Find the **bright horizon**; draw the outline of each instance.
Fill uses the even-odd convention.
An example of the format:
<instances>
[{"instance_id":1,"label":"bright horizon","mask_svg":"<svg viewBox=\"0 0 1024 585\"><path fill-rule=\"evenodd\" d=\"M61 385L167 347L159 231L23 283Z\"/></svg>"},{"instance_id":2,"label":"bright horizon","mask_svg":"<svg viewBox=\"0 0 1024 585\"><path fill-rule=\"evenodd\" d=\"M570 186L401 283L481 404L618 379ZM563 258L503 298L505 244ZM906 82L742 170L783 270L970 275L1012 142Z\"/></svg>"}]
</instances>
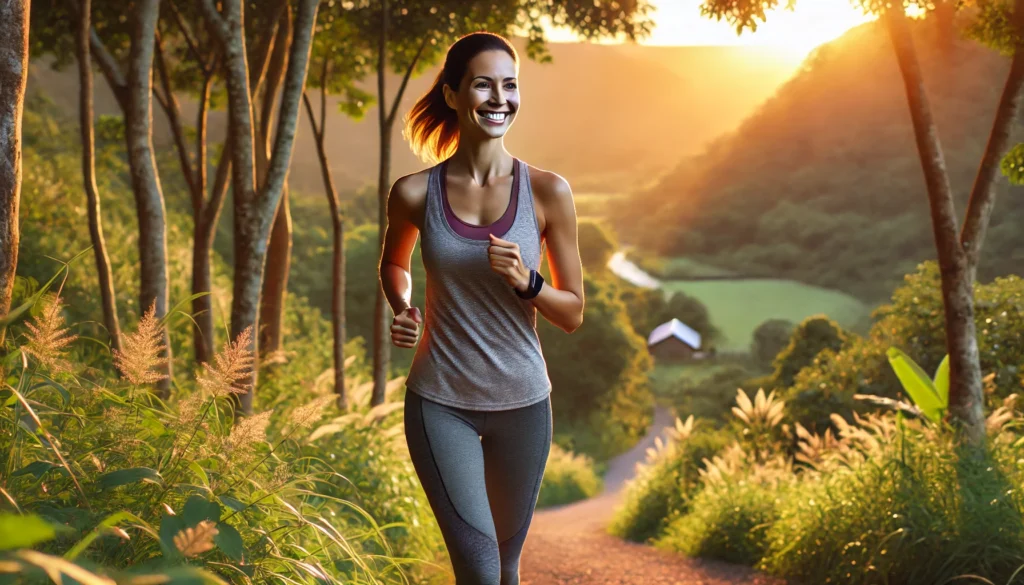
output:
<instances>
[{"instance_id":1,"label":"bright horizon","mask_svg":"<svg viewBox=\"0 0 1024 585\"><path fill-rule=\"evenodd\" d=\"M849 0L800 0L793 11L780 7L767 12L767 23L759 23L756 33L745 32L739 37L729 23L701 16L699 8L703 0L650 0L655 7L652 16L655 24L650 37L639 44L658 46L765 46L792 52L795 58L802 59L815 47L838 37L851 28L874 19L852 6ZM580 39L567 30L546 27L545 34L550 42L576 42Z\"/></svg>"}]
</instances>

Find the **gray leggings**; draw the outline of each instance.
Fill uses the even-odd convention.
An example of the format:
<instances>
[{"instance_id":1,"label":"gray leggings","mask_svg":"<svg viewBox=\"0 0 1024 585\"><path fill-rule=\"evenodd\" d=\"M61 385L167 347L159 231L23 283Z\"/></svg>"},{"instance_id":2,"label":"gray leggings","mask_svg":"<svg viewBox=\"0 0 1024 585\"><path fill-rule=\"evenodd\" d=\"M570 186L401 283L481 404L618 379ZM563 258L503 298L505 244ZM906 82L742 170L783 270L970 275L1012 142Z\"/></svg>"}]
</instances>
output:
<instances>
[{"instance_id":1,"label":"gray leggings","mask_svg":"<svg viewBox=\"0 0 1024 585\"><path fill-rule=\"evenodd\" d=\"M552 439L551 398L527 406L501 411L478 411L446 406L427 399L410 390L406 394L404 411L405 431L411 458L443 535L452 563L457 585L518 585L520 557L535 507Z\"/></svg>"}]
</instances>

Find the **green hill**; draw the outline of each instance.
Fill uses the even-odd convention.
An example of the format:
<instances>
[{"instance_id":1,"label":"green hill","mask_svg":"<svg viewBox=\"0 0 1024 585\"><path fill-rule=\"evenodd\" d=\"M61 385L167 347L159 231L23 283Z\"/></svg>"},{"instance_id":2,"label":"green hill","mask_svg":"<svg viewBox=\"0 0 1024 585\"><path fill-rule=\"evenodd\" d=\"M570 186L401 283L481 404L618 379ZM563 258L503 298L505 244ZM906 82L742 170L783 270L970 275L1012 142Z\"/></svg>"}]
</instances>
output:
<instances>
[{"instance_id":1,"label":"green hill","mask_svg":"<svg viewBox=\"0 0 1024 585\"><path fill-rule=\"evenodd\" d=\"M848 292L868 302L880 302L918 262L935 256L924 181L916 149L904 90L889 38L879 23L869 23L820 48L807 59L799 71L732 133L715 140L702 154L686 158L654 187L625 200L610 213L623 240L649 252L707 263L742 274L787 278ZM917 22L914 33L933 111L936 118L960 214L964 209L1009 64L1008 59L972 41L958 40L954 54L946 60L933 40L930 23ZM979 273L981 279L1022 270L1024 257L1024 192L1002 182Z\"/></svg>"}]
</instances>

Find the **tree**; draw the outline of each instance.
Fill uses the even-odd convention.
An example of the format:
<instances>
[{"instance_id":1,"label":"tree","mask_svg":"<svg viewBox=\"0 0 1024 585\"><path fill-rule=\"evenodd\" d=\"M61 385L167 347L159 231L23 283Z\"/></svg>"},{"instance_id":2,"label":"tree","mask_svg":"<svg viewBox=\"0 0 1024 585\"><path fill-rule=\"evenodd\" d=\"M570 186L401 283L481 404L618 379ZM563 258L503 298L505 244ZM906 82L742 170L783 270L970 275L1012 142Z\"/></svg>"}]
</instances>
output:
<instances>
[{"instance_id":1,"label":"tree","mask_svg":"<svg viewBox=\"0 0 1024 585\"><path fill-rule=\"evenodd\" d=\"M126 16L124 4L116 2L101 2L92 4L90 42L90 50L113 93L125 118L125 142L138 221L140 270L139 310L155 305L157 319L163 319L168 308L168 288L165 205L153 151L152 134L152 80L156 33L160 0L141 0L131 5ZM76 51L73 40L77 37L73 24L81 21L81 6L77 0L40 0L33 4L33 36L31 47L33 55L52 54L56 57L55 67L60 68ZM155 384L158 395L169 396L172 375L171 347L165 323L162 329L161 372L165 377ZM102 24L110 46L97 33L98 23Z\"/></svg>"},{"instance_id":2,"label":"tree","mask_svg":"<svg viewBox=\"0 0 1024 585\"><path fill-rule=\"evenodd\" d=\"M93 92L93 80L90 41L92 0L82 0L77 38L77 47L79 71L80 115L80 130L82 145L82 163L83 181L86 193L88 219L102 302L104 322L110 339L110 347L113 352L120 352L122 348L120 326L117 312L116 299L110 264L102 227L101 204L96 181L95 164L95 156Z\"/></svg>"},{"instance_id":3,"label":"tree","mask_svg":"<svg viewBox=\"0 0 1024 585\"><path fill-rule=\"evenodd\" d=\"M753 358L761 367L770 368L775 358L787 345L794 328L794 323L784 319L769 319L761 324L755 329L751 346L751 353Z\"/></svg>"},{"instance_id":4,"label":"tree","mask_svg":"<svg viewBox=\"0 0 1024 585\"><path fill-rule=\"evenodd\" d=\"M1010 131L1017 114L1024 74L1024 0L1005 1L979 0L979 27L990 32L985 40L993 44L1004 43L1012 47L1011 63L986 147L971 191L963 225L958 222L950 183L936 125L933 120L905 11L904 1L856 0L864 9L882 16L892 42L905 89L926 186L941 277L948 353L950 357L950 414L962 425L968 444L981 445L985 438L982 380L974 315L973 290L979 257L995 198L996 171L1009 146ZM757 20L765 21L765 9L776 6L778 0L705 0L701 7L702 15L728 20L739 32L756 29Z\"/></svg>"},{"instance_id":5,"label":"tree","mask_svg":"<svg viewBox=\"0 0 1024 585\"><path fill-rule=\"evenodd\" d=\"M243 0L223 2L223 14L212 0L203 0L201 7L222 52L228 97L234 207L234 280L230 332L233 340L250 326L258 331L258 309L270 232L281 198L293 148L299 104L304 87L318 6L317 0L300 0L297 5L273 150L264 183L257 188L256 138L253 103L246 57L246 41L243 25ZM257 378L257 364L253 363L244 374L250 391L240 397L240 410L246 415L251 414ZM250 348L254 355L258 355L258 336L253 336Z\"/></svg>"},{"instance_id":6,"label":"tree","mask_svg":"<svg viewBox=\"0 0 1024 585\"><path fill-rule=\"evenodd\" d=\"M0 3L0 53L6 56L0 60L0 315L5 316L9 313L16 271L20 238L19 213L22 171L21 142L21 126L28 67L30 0L15 0ZM4 340L6 328L0 326L0 346Z\"/></svg>"},{"instance_id":7,"label":"tree","mask_svg":"<svg viewBox=\"0 0 1024 585\"><path fill-rule=\"evenodd\" d=\"M312 50L312 60L320 62L315 74L311 74L307 80L307 88L320 88L319 124L308 91L303 93L303 101L312 130L320 165L324 189L331 215L332 237L331 312L333 339L334 380L337 406L344 411L348 406L345 386L346 302L346 283L345 214L340 201L328 160L325 144L327 125L327 93L343 96L338 107L350 116L357 119L363 116L367 107L374 102L373 97L357 88L353 81L366 76L365 61L349 44L352 37L351 24L340 14L341 4L330 4L319 12L318 26ZM331 30L331 34L322 34L321 29Z\"/></svg>"}]
</instances>

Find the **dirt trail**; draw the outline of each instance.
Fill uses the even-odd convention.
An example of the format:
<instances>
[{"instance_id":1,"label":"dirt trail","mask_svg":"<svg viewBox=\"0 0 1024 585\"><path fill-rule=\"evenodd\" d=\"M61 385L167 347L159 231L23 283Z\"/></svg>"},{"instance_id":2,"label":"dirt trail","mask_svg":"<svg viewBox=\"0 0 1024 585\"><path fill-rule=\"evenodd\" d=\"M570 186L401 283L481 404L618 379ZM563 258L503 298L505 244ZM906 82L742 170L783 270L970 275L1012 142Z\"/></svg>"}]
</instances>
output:
<instances>
[{"instance_id":1,"label":"dirt trail","mask_svg":"<svg viewBox=\"0 0 1024 585\"><path fill-rule=\"evenodd\" d=\"M668 410L658 407L650 433L632 449L611 461L605 479L605 489L603 493L590 499L561 507L545 509L536 513L525 546L521 567L521 585L692 585L777 584L781 582L747 568L711 561L692 559L644 545L624 541L608 534L605 529L620 498L625 481L634 476L635 464L644 460L646 448L653 446L656 437L664 434L674 421Z\"/></svg>"}]
</instances>

